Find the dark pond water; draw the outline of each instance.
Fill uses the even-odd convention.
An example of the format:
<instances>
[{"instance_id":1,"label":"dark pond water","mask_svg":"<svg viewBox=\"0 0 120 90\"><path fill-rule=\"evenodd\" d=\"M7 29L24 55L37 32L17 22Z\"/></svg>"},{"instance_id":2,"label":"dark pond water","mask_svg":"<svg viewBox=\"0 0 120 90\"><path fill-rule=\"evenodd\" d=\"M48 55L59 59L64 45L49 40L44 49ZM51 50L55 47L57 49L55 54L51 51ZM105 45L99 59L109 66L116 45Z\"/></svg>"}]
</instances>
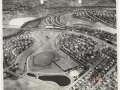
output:
<instances>
[{"instance_id":1,"label":"dark pond water","mask_svg":"<svg viewBox=\"0 0 120 90\"><path fill-rule=\"evenodd\" d=\"M68 77L64 76L60 75L62 76L58 75L60 76L57 75L55 76L39 76L38 78L41 80L48 81L52 81L56 83L61 86L66 86L70 84L71 82L71 81Z\"/></svg>"},{"instance_id":2,"label":"dark pond water","mask_svg":"<svg viewBox=\"0 0 120 90\"><path fill-rule=\"evenodd\" d=\"M27 75L32 77L36 77L37 76L31 73L27 73Z\"/></svg>"}]
</instances>

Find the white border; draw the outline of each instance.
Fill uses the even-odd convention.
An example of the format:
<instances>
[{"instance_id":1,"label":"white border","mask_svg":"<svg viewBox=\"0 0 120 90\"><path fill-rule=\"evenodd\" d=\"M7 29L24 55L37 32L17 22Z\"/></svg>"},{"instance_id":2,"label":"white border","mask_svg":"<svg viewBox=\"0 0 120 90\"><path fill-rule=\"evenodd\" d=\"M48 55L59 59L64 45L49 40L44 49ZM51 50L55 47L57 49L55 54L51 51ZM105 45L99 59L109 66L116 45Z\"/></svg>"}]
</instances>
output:
<instances>
[{"instance_id":1,"label":"white border","mask_svg":"<svg viewBox=\"0 0 120 90\"><path fill-rule=\"evenodd\" d=\"M1 36L0 41L0 89L3 90L3 35L2 22L2 0L0 0L0 16L1 14L0 21L0 29L1 27L0 32L0 38Z\"/></svg>"},{"instance_id":2,"label":"white border","mask_svg":"<svg viewBox=\"0 0 120 90\"><path fill-rule=\"evenodd\" d=\"M3 31L2 26L3 28L2 19L2 0L0 0L0 16L1 14L0 21L1 21L0 24L0 29L1 27L0 34L1 38L0 39L0 45L1 43L0 48L0 89L3 90L3 39L2 41L3 37ZM119 44L120 46L120 41L119 40L120 36L119 38L120 33L119 29L120 31L120 0L116 0L117 8L117 35L118 37L117 42L117 46L118 50L117 48L118 52L118 90L120 90L120 60L119 62L120 58L120 54L119 56L120 49Z\"/></svg>"},{"instance_id":3,"label":"white border","mask_svg":"<svg viewBox=\"0 0 120 90\"><path fill-rule=\"evenodd\" d=\"M119 62L120 58L120 54L119 56L120 49L119 44L120 46L120 40L119 42L120 34L120 30L119 32L120 28L120 0L116 0L116 4L117 18L117 52L118 58L117 59L118 63L117 61L118 68L117 66L118 70L118 76L117 74L118 80L118 90L120 90L120 60Z\"/></svg>"}]
</instances>

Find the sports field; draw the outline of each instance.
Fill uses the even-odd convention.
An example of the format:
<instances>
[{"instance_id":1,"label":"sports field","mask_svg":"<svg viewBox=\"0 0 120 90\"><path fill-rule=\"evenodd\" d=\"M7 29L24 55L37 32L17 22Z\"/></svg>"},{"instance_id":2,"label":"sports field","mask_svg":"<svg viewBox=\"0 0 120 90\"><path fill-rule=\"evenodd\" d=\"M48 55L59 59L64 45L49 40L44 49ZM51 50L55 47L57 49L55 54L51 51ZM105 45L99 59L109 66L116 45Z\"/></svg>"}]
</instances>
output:
<instances>
[{"instance_id":1,"label":"sports field","mask_svg":"<svg viewBox=\"0 0 120 90\"><path fill-rule=\"evenodd\" d=\"M35 72L38 73L63 73L63 72L57 65L52 62L54 61L58 61L58 58L54 52L53 52L45 51L47 52L43 52L36 55L31 56L28 61L28 67L29 71Z\"/></svg>"},{"instance_id":2,"label":"sports field","mask_svg":"<svg viewBox=\"0 0 120 90\"><path fill-rule=\"evenodd\" d=\"M59 61L54 62L64 71L74 67L79 66L78 64L69 58L65 59L62 59Z\"/></svg>"},{"instance_id":3,"label":"sports field","mask_svg":"<svg viewBox=\"0 0 120 90\"><path fill-rule=\"evenodd\" d=\"M44 53L40 53L35 56L33 63L37 66L41 67L50 66L53 61L55 58L55 54L52 52L42 52Z\"/></svg>"}]
</instances>

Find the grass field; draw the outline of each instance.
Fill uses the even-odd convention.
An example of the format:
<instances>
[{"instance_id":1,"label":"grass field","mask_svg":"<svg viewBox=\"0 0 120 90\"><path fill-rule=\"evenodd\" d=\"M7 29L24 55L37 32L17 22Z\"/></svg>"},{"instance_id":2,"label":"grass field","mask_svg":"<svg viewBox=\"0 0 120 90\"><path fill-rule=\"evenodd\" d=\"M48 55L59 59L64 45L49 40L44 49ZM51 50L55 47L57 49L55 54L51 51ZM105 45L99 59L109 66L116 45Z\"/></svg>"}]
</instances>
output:
<instances>
[{"instance_id":1,"label":"grass field","mask_svg":"<svg viewBox=\"0 0 120 90\"><path fill-rule=\"evenodd\" d=\"M3 36L7 36L15 34L21 30L19 29L14 29L10 28L12 29L3 29Z\"/></svg>"},{"instance_id":2,"label":"grass field","mask_svg":"<svg viewBox=\"0 0 120 90\"><path fill-rule=\"evenodd\" d=\"M61 59L60 61L55 62L63 71L74 67L79 66L78 64L69 58L65 59Z\"/></svg>"},{"instance_id":3,"label":"grass field","mask_svg":"<svg viewBox=\"0 0 120 90\"><path fill-rule=\"evenodd\" d=\"M51 65L51 64L55 58L55 54L52 52L41 52L43 53L39 53L39 54L35 56L34 61L33 61L36 66L44 67L47 66Z\"/></svg>"},{"instance_id":4,"label":"grass field","mask_svg":"<svg viewBox=\"0 0 120 90\"><path fill-rule=\"evenodd\" d=\"M49 51L41 53L40 53L36 55L31 56L29 60L28 61L28 67L29 71L35 72L38 73L46 73L44 74L51 73L63 73L63 71L55 64L51 62L55 61L58 61L59 58L57 54L57 57L56 54L52 52L47 52Z\"/></svg>"}]
</instances>

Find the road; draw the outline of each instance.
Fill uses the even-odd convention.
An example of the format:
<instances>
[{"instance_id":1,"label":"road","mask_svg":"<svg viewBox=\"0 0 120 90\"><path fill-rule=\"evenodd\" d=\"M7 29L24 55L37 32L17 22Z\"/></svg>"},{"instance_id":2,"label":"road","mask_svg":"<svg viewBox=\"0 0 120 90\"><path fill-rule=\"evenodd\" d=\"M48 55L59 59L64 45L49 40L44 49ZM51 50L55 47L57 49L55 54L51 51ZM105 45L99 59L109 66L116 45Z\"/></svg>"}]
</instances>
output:
<instances>
[{"instance_id":1,"label":"road","mask_svg":"<svg viewBox=\"0 0 120 90\"><path fill-rule=\"evenodd\" d=\"M88 9L100 8L112 10L116 10L116 7L114 6L83 6L79 7L54 7L44 8L47 9L55 9L64 8L62 9L67 8L78 9L82 8L82 9L86 8L85 9L89 8Z\"/></svg>"},{"instance_id":2,"label":"road","mask_svg":"<svg viewBox=\"0 0 120 90\"><path fill-rule=\"evenodd\" d=\"M22 73L26 72L24 71L26 64L27 57L33 53L35 52L33 51L36 51L40 46L41 48L41 44L42 46L45 42L45 41L35 37L35 38L37 41L34 45L24 52L18 56L15 63L19 63L19 67L22 71ZM40 34L37 32L34 33L36 34L32 36L36 36Z\"/></svg>"}]
</instances>

